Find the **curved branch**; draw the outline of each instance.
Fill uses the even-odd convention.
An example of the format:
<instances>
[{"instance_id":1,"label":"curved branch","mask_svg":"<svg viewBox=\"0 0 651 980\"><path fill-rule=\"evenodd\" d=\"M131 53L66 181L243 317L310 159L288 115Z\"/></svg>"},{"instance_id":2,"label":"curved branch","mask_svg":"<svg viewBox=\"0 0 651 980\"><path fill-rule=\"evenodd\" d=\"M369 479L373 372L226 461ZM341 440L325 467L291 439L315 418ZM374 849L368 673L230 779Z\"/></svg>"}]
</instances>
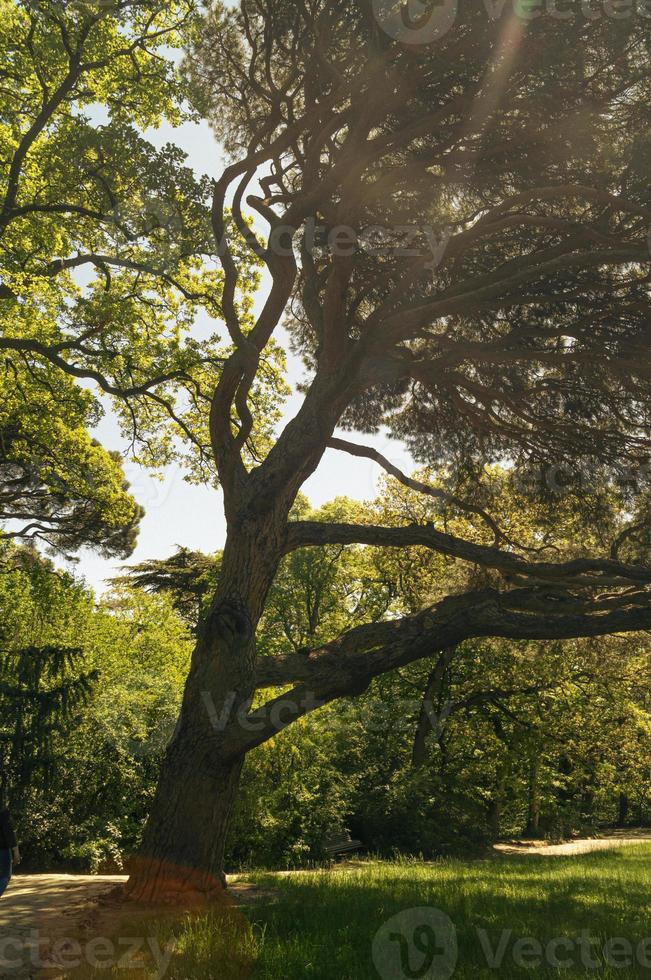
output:
<instances>
[{"instance_id":1,"label":"curved branch","mask_svg":"<svg viewBox=\"0 0 651 980\"><path fill-rule=\"evenodd\" d=\"M476 514L487 524L495 536L495 545L501 540L509 541L509 539L490 515L478 506L470 504L452 494L409 477L376 449L338 438L333 438L328 443L328 447L348 453L357 457L370 459L377 463L388 473L405 486L417 492L431 497L435 499L443 500L467 512Z\"/></svg>"},{"instance_id":2,"label":"curved branch","mask_svg":"<svg viewBox=\"0 0 651 980\"><path fill-rule=\"evenodd\" d=\"M112 383L99 371L74 365L61 356L59 350L75 346L70 343L49 346L35 340L9 337L0 337L0 350L12 350L22 354L33 353L43 357L52 364L71 376L95 381L102 390L109 394L124 398L150 394L153 388L171 381L187 380L187 375L182 372L171 372L154 377L139 385L135 385L123 388Z\"/></svg>"},{"instance_id":3,"label":"curved branch","mask_svg":"<svg viewBox=\"0 0 651 980\"><path fill-rule=\"evenodd\" d=\"M620 632L633 632L651 629L651 592L636 593L628 597L627 604L613 608L610 599L589 601L568 592L525 589L504 592L488 589L449 597L413 616L357 627L327 645L301 654L260 659L256 668L256 686L260 688L300 682L293 689L278 696L251 713L229 733L225 747L228 754L237 756L268 740L297 719L334 700L361 694L375 677L431 656L475 637L498 637L521 640L549 640L599 636Z\"/></svg>"},{"instance_id":4,"label":"curved branch","mask_svg":"<svg viewBox=\"0 0 651 980\"><path fill-rule=\"evenodd\" d=\"M289 522L285 548L286 554L301 547L334 544L363 544L380 547L425 547L446 555L496 570L513 580L532 579L542 582L589 587L625 587L634 583L651 584L651 568L641 565L630 565L611 559L578 558L565 562L530 562L518 555L498 548L474 543L438 530L432 524L391 527L310 521Z\"/></svg>"}]
</instances>

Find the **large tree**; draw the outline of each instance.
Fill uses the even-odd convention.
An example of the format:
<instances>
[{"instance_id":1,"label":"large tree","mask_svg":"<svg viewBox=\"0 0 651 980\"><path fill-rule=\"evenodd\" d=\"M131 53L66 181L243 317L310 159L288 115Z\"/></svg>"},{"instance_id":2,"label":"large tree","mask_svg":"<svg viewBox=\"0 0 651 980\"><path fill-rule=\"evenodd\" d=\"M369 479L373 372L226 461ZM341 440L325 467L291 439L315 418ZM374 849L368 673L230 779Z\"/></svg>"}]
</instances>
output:
<instances>
[{"instance_id":1,"label":"large tree","mask_svg":"<svg viewBox=\"0 0 651 980\"><path fill-rule=\"evenodd\" d=\"M637 630L651 626L651 570L646 562L644 482L649 445L648 254L648 46L645 17L587 17L584 4L555 17L527 6L464 4L455 18L392 16L390 4L331 0L243 0L238 10L214 6L199 26L186 70L193 80L195 104L209 117L232 160L212 187L212 244L222 266L222 297L208 308L222 317L231 341L222 361L203 359L200 393L176 429L195 442L210 383L209 443L223 492L227 531L218 585L200 625L179 720L165 758L142 849L126 891L142 901L220 891L225 835L246 753L318 705L362 692L376 676L479 636L545 640ZM280 560L299 548L351 544L401 549L419 546L474 566L474 586L439 598L415 613L355 627L307 651L257 658L256 633ZM289 519L296 496L329 447L392 465L373 450L334 436L337 426L372 432L384 425L448 477L445 485L421 489L474 521L475 532L463 537L436 523L366 523ZM178 296L190 291L177 252L170 271L159 269L155 244L143 256L129 244L125 266L90 251L100 277L88 332L68 323L63 355L51 342L28 346L14 330L9 349L35 350L64 370L79 371L139 407L171 371L165 332L143 342L134 370L111 326L114 267L127 277L157 276ZM629 492L627 523L603 518L604 538L595 551L579 538L572 552L554 551L553 494L533 543L523 541L493 515L482 478L486 463L505 459L522 475L569 466L605 489L593 495L605 513L609 477ZM268 443L267 399L261 400L278 330L285 323L309 371L302 406L273 442ZM148 41L125 51L122 82L99 96L112 103L140 90L140 58L147 62ZM77 51L84 38L63 34L60 98L84 85ZM252 262L263 263L271 285L257 317L241 300ZM18 179L30 149L29 139L11 164L7 214L16 214ZM116 3L122 26L110 43L122 46L126 26L144 22L123 12L157 6ZM141 326L119 315L130 339L140 340ZM48 283L65 262L39 268ZM259 692L271 687L283 689L265 704ZM114 382L103 372L130 363ZM104 339L118 349L113 359L104 352ZM15 297L21 281L18 275L7 286ZM165 82L156 74L155 99Z\"/></svg>"},{"instance_id":2,"label":"large tree","mask_svg":"<svg viewBox=\"0 0 651 980\"><path fill-rule=\"evenodd\" d=\"M597 482L633 474L640 492L649 441L648 297L650 201L643 170L648 160L648 46L644 18L528 17L466 5L448 30L426 16L418 25L388 16L389 5L245 0L236 12L215 6L205 21L190 63L207 110L233 160L215 184L211 219L224 273L222 313L235 350L222 369L211 407L211 441L223 491L228 531L216 593L201 626L177 729L168 749L138 865L127 889L135 898L154 899L173 889L208 891L219 887L225 833L246 752L319 704L363 691L373 677L476 636L557 639L639 629L651 624L650 570L643 560L624 560L634 531L623 527L593 555L578 545L574 557L523 549L481 504L481 467L500 458L531 470L547 463L588 467ZM357 627L308 652L256 659L256 630L281 557L299 547L354 543L401 548L420 545L499 574L482 587L445 597L413 615ZM386 424L422 457L460 477L453 505L468 510L493 533L491 543L457 537L430 524L391 526L288 519L294 499L329 447L383 461L376 453L333 436L341 424L369 431ZM259 465L248 469L241 456L255 420L248 398L264 351L284 319L311 372L303 403ZM252 329L242 322L236 307L240 264L227 223L227 201L242 239L268 269L271 289ZM270 685L285 688L276 698L249 710L255 692ZM540 530L538 547L553 546L553 524ZM631 519L644 523L644 507L630 502ZM245 206L257 216L255 232L246 219Z\"/></svg>"}]
</instances>

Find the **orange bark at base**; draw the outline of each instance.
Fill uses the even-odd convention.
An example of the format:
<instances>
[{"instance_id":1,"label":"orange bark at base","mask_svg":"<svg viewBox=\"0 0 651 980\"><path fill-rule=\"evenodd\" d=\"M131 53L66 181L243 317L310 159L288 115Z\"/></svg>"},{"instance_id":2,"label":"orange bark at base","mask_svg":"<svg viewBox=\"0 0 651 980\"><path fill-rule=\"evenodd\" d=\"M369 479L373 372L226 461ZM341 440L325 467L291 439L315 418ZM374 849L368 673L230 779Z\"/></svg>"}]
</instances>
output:
<instances>
[{"instance_id":1,"label":"orange bark at base","mask_svg":"<svg viewBox=\"0 0 651 980\"><path fill-rule=\"evenodd\" d=\"M130 876L124 888L124 896L129 901L145 906L181 907L190 911L199 911L210 906L233 907L234 901L228 892L224 881L204 871L177 865L157 859L135 857L129 867Z\"/></svg>"}]
</instances>

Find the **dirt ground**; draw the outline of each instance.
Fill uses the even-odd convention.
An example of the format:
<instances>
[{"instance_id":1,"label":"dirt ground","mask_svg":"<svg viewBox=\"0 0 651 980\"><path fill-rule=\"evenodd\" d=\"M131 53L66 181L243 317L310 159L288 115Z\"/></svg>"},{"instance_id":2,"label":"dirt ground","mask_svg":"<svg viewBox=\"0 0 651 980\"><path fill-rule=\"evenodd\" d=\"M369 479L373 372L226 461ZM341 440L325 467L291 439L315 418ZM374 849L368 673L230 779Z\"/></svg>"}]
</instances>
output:
<instances>
[{"instance_id":1,"label":"dirt ground","mask_svg":"<svg viewBox=\"0 0 651 980\"><path fill-rule=\"evenodd\" d=\"M48 949L52 942L74 933L80 920L92 911L98 898L123 882L125 878L118 876L15 874L7 891L0 901L0 978L21 978L38 976Z\"/></svg>"},{"instance_id":2,"label":"dirt ground","mask_svg":"<svg viewBox=\"0 0 651 980\"><path fill-rule=\"evenodd\" d=\"M509 854L519 854L547 856L568 856L610 849L637 843L651 842L651 830L643 829L628 829L613 832L604 837L596 838L583 838L556 844L547 844L543 842L518 841L497 844L493 848L500 853Z\"/></svg>"}]
</instances>

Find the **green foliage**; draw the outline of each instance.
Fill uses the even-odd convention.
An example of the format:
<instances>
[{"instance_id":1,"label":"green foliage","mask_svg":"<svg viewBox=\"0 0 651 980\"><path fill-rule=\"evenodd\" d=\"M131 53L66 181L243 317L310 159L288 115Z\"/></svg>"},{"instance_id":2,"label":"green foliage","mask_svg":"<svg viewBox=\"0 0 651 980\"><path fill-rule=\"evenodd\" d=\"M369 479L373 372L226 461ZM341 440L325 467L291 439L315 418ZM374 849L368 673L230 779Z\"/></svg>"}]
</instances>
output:
<instances>
[{"instance_id":1,"label":"green foliage","mask_svg":"<svg viewBox=\"0 0 651 980\"><path fill-rule=\"evenodd\" d=\"M71 861L79 868L87 867L90 859L94 867L121 869L123 856L136 848L154 789L163 752L176 722L184 678L188 667L191 644L189 633L166 599L120 593L109 597L96 609L87 637L87 663L99 672L100 680L81 720L67 742L66 769L57 786L65 798L65 814L60 807L64 800L56 800L56 838L47 845L56 844L60 860Z\"/></svg>"},{"instance_id":2,"label":"green foliage","mask_svg":"<svg viewBox=\"0 0 651 980\"><path fill-rule=\"evenodd\" d=\"M0 687L0 751L2 755L2 788L9 793L28 860L34 867L71 863L78 868L121 867L122 853L135 847L151 796L164 748L175 722L190 651L189 633L166 599L117 593L96 608L92 592L69 576L59 573L30 550L5 547L0 584L2 683Z\"/></svg>"},{"instance_id":3,"label":"green foliage","mask_svg":"<svg viewBox=\"0 0 651 980\"><path fill-rule=\"evenodd\" d=\"M345 773L338 768L336 733L325 723L299 722L274 742L266 743L247 760L228 846L229 867L249 867L290 868L303 866L324 857L324 843L329 836L343 828L359 774Z\"/></svg>"},{"instance_id":4,"label":"green foliage","mask_svg":"<svg viewBox=\"0 0 651 980\"><path fill-rule=\"evenodd\" d=\"M210 220L211 180L194 174L180 149L169 143L158 150L145 134L165 123L174 126L197 119L186 73L178 69L178 53L197 29L198 5L192 0L123 0L74 3L0 0L0 104L0 352L0 523L68 551L86 543L106 554L128 555L133 548L140 511L126 491L118 460L87 434L109 406L130 443L134 462L156 467L176 461L185 464L189 480L216 481L208 428L208 408L229 346L222 342L210 321L220 316L221 281ZM282 377L285 356L273 343L265 354L253 392L260 420L247 446L254 460L266 451L286 387ZM258 284L257 261L244 261L236 299L244 318L251 318L251 293Z\"/></svg>"},{"instance_id":5,"label":"green foliage","mask_svg":"<svg viewBox=\"0 0 651 980\"><path fill-rule=\"evenodd\" d=\"M0 788L5 798L9 789L19 806L36 785L50 790L60 775L61 745L78 722L81 709L89 698L98 674L84 664L83 651L77 644L77 629L88 613L88 598L69 576L56 574L50 564L31 552L18 552L5 545L0 556L0 608L3 614L0 624L0 663L2 674L0 685Z\"/></svg>"},{"instance_id":6,"label":"green foliage","mask_svg":"<svg viewBox=\"0 0 651 980\"><path fill-rule=\"evenodd\" d=\"M7 362L0 374L0 522L9 522L4 532L5 537L41 539L51 547L69 554L83 545L94 547L105 556L127 557L134 548L142 511L130 495L118 456L103 449L86 431L97 421L97 405L90 392L77 387L71 379L48 364L28 368L25 364Z\"/></svg>"},{"instance_id":7,"label":"green foliage","mask_svg":"<svg viewBox=\"0 0 651 980\"><path fill-rule=\"evenodd\" d=\"M273 582L259 629L258 652L264 656L316 646L329 640L355 625L381 618L387 611L395 594L395 582L381 578L368 550L360 546L330 546L318 550L299 549L284 558ZM353 521L364 517L364 506L346 498L338 498L316 510L311 510L306 500L300 498L291 515L296 519L328 521Z\"/></svg>"}]
</instances>

